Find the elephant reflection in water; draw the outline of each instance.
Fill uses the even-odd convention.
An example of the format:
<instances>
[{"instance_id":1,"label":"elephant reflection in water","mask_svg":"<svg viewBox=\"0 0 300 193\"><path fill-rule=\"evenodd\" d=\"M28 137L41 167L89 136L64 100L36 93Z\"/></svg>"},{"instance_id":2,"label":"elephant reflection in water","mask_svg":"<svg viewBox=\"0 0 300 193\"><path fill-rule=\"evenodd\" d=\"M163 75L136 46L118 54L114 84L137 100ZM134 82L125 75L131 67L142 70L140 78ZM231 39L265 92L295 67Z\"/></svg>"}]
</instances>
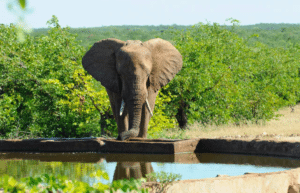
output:
<instances>
[{"instance_id":1,"label":"elephant reflection in water","mask_svg":"<svg viewBox=\"0 0 300 193\"><path fill-rule=\"evenodd\" d=\"M153 168L152 167L151 162L118 162L116 167L113 180L117 180L134 178L137 179L142 178L146 178L146 174L152 173L153 172Z\"/></svg>"}]
</instances>

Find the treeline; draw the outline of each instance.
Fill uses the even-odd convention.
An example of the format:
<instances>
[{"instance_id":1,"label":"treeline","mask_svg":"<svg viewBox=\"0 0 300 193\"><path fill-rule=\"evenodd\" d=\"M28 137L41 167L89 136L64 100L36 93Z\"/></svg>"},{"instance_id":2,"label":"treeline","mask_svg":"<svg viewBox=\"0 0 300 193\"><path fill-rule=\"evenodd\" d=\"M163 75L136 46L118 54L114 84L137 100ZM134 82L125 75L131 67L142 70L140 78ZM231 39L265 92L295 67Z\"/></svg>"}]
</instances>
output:
<instances>
[{"instance_id":1,"label":"treeline","mask_svg":"<svg viewBox=\"0 0 300 193\"><path fill-rule=\"evenodd\" d=\"M130 39L133 40L139 39L137 40L145 41L154 38L158 36L164 39L171 40L173 36L171 32L170 33L170 28L179 30L183 30L187 28L186 26L173 25L171 26L162 25L158 26L135 26L132 25L128 26L110 26L106 27L84 28L71 28L69 33L77 34L76 40L81 41L80 45L87 47L93 45L97 41L108 38L115 38L126 41ZM35 36L46 35L48 30L48 29L44 28L42 29L35 29L32 34Z\"/></svg>"},{"instance_id":2,"label":"treeline","mask_svg":"<svg viewBox=\"0 0 300 193\"><path fill-rule=\"evenodd\" d=\"M160 37L167 40L171 41L174 37L173 30L186 30L193 26L175 25L175 24L170 26L166 25L152 26L137 26L133 25L115 26L98 27L90 28L71 28L69 33L77 34L76 40L81 41L80 45L87 47L94 44L94 42L111 37L123 40L127 40L131 39L133 40L138 39L142 41L145 41L156 37ZM262 24L249 25L237 26L232 30L232 26L219 26L236 33L240 37L246 39L253 34L257 34L257 37L252 38L248 41L248 45L254 46L256 42L260 42L265 44L271 47L282 47L287 48L296 43L300 42L300 24L276 24L260 23ZM37 36L43 35L47 35L48 28L43 28L41 29L34 29L32 35Z\"/></svg>"},{"instance_id":3,"label":"treeline","mask_svg":"<svg viewBox=\"0 0 300 193\"><path fill-rule=\"evenodd\" d=\"M248 41L248 45L255 46L255 42L260 42L269 46L269 47L278 48L280 47L285 48L290 48L294 46L300 42L300 24L256 24L258 25L246 26L242 26L235 28L234 32L239 35L239 37L246 39L250 36L254 34L256 34L257 35Z\"/></svg>"},{"instance_id":4,"label":"treeline","mask_svg":"<svg viewBox=\"0 0 300 193\"><path fill-rule=\"evenodd\" d=\"M169 28L146 30L151 28L128 30L124 25L122 29L116 29L115 36L109 36L113 32L107 27L107 34L96 38L93 42L110 37L122 39L141 39L143 41L156 37L170 40L182 54L184 63L182 69L168 85L161 90L149 128L149 135L155 138L162 129L176 127L180 121L183 127L196 121L205 124L222 124L231 123L242 124L248 122L266 121L274 117L277 110L281 107L295 104L300 101L299 84L300 69L299 40L286 47L272 47L253 39L258 36L254 33L242 39L238 34L239 28L234 21L232 26L228 29L217 24L198 24L194 26L179 29ZM72 29L60 27L57 17L53 17L49 22L49 28L46 34L38 35L27 35L25 41L21 43L17 41L17 31L14 25L6 26L1 24L0 55L0 133L3 138L32 137L78 137L107 135L116 136L116 126L105 89L82 69L81 59L88 48L89 42L82 46ZM129 31L126 38L126 33L121 34L121 31ZM131 38L130 33L137 35Z\"/></svg>"}]
</instances>

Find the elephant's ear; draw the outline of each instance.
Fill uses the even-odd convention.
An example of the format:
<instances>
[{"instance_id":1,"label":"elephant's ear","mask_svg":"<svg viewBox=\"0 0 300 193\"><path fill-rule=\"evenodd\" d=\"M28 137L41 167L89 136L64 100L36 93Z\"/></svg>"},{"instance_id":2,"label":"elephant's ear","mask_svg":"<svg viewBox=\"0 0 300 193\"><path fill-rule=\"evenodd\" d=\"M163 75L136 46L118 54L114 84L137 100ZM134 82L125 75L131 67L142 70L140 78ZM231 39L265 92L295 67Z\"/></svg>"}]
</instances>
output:
<instances>
[{"instance_id":1,"label":"elephant's ear","mask_svg":"<svg viewBox=\"0 0 300 193\"><path fill-rule=\"evenodd\" d=\"M118 75L116 68L116 61L115 52L126 43L120 40L111 38L96 42L84 56L82 59L82 64L85 70L90 74L97 80L101 82L101 84L109 90L116 93L120 92L119 87Z\"/></svg>"},{"instance_id":2,"label":"elephant's ear","mask_svg":"<svg viewBox=\"0 0 300 193\"><path fill-rule=\"evenodd\" d=\"M155 38L143 43L143 45L147 47L151 50L153 63L151 75L150 73L150 83L153 87L155 91L157 91L162 87L164 86L173 79L176 74L181 70L182 66L182 57L178 50L169 42L165 40L159 38Z\"/></svg>"}]
</instances>

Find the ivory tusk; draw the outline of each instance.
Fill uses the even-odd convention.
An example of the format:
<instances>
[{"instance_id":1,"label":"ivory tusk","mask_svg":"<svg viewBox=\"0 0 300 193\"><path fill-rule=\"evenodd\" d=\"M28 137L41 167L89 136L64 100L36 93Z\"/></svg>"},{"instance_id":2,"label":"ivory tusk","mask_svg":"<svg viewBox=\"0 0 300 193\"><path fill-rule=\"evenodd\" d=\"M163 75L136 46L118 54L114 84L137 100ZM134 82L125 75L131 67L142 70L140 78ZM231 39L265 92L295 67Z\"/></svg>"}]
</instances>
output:
<instances>
[{"instance_id":1,"label":"ivory tusk","mask_svg":"<svg viewBox=\"0 0 300 193\"><path fill-rule=\"evenodd\" d=\"M120 116L122 116L124 110L125 104L124 100L122 98L122 101L120 109Z\"/></svg>"},{"instance_id":2,"label":"ivory tusk","mask_svg":"<svg viewBox=\"0 0 300 193\"><path fill-rule=\"evenodd\" d=\"M147 99L146 100L147 107L151 115L152 117L153 115L153 114L151 110L150 106Z\"/></svg>"}]
</instances>

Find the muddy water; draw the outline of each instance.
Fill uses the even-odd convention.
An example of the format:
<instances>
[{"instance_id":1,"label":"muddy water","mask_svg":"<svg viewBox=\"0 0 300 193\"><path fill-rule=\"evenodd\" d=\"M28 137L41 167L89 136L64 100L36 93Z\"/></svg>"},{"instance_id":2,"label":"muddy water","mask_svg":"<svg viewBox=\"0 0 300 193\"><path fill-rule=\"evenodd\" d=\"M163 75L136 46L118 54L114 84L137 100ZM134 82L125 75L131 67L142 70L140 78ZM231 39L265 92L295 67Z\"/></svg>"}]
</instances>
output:
<instances>
[{"instance_id":1,"label":"muddy water","mask_svg":"<svg viewBox=\"0 0 300 193\"><path fill-rule=\"evenodd\" d=\"M244 155L222 154L203 153L199 154L190 153L186 153L171 155L154 155L149 154L145 155L137 154L109 154L87 153L48 153L44 154L40 153L0 153L0 175L7 174L13 176L18 179L23 177L36 175L44 173L65 175L72 179L84 181L93 184L97 180L88 176L96 170L103 170L107 172L109 176L109 181L102 180L102 182L110 182L114 180L133 177L136 178L145 177L147 173L164 171L182 175L182 179L198 179L215 177L219 174L227 175L231 176L242 175L247 172L252 173L261 173L281 171L293 168L300 167L300 160L283 158Z\"/></svg>"}]
</instances>

